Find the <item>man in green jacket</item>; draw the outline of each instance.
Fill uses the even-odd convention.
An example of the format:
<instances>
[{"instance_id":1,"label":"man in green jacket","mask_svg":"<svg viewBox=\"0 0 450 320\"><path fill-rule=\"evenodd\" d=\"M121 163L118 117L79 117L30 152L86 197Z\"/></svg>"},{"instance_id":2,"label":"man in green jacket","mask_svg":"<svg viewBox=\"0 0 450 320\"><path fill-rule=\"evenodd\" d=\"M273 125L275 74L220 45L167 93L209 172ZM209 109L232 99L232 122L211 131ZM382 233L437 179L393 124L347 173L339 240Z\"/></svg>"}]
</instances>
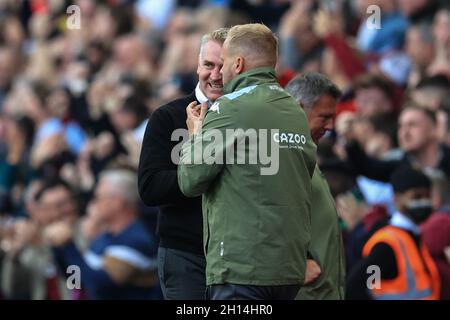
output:
<instances>
[{"instance_id":1,"label":"man in green jacket","mask_svg":"<svg viewBox=\"0 0 450 320\"><path fill-rule=\"evenodd\" d=\"M305 278L307 251L310 239L310 212L311 180L315 165L316 148L311 138L305 113L291 96L284 91L277 83L274 69L277 58L277 39L268 28L260 24L246 24L232 27L222 48L223 64L222 72L225 94L212 105L204 117L207 107L191 104L188 108L188 127L192 136L183 147L178 173L180 189L187 197L203 194L204 242L207 265L206 275L210 299L294 299Z\"/></svg>"},{"instance_id":2,"label":"man in green jacket","mask_svg":"<svg viewBox=\"0 0 450 320\"><path fill-rule=\"evenodd\" d=\"M314 281L302 287L296 298L301 300L310 299L344 299L344 289L345 285L344 274L344 258L341 232L334 200L332 196L328 185L320 169L316 166L312 180L311 219L311 240L309 251L314 260L320 265L321 275ZM286 91L290 93L304 109L307 116L312 138L316 145L325 132L333 129L333 123L336 112L336 104L341 94L340 90L324 75L317 73L308 73L296 77L287 84Z\"/></svg>"}]
</instances>

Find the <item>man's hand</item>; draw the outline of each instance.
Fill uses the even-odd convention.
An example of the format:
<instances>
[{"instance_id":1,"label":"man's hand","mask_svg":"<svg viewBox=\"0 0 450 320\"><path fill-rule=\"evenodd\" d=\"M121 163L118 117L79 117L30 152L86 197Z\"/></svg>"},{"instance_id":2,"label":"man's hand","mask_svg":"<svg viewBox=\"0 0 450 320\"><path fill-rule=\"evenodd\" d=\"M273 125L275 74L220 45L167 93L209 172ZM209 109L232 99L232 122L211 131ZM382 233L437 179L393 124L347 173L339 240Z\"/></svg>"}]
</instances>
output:
<instances>
[{"instance_id":1,"label":"man's hand","mask_svg":"<svg viewBox=\"0 0 450 320\"><path fill-rule=\"evenodd\" d=\"M9 125L6 135L8 147L8 155L7 159L10 164L15 164L19 163L22 158L24 152L26 148L26 137L24 132L18 127L17 123L14 122L10 127Z\"/></svg>"},{"instance_id":2,"label":"man's hand","mask_svg":"<svg viewBox=\"0 0 450 320\"><path fill-rule=\"evenodd\" d=\"M309 0L299 1L293 2L290 8L283 16L280 23L280 36L285 38L294 37L300 32L302 32L310 25L311 21L310 14L309 14L313 1Z\"/></svg>"},{"instance_id":3,"label":"man's hand","mask_svg":"<svg viewBox=\"0 0 450 320\"><path fill-rule=\"evenodd\" d=\"M324 38L331 34L336 34L340 36L344 35L344 28L342 19L342 15L339 13L333 13L324 9L322 9L317 12L313 18L313 22L312 26L315 34L320 38Z\"/></svg>"},{"instance_id":4,"label":"man's hand","mask_svg":"<svg viewBox=\"0 0 450 320\"><path fill-rule=\"evenodd\" d=\"M319 265L313 260L312 259L308 259L307 262L305 278L304 283L305 285L309 284L314 281L319 277L321 273L321 269Z\"/></svg>"},{"instance_id":5,"label":"man's hand","mask_svg":"<svg viewBox=\"0 0 450 320\"><path fill-rule=\"evenodd\" d=\"M67 144L64 135L61 133L55 133L43 139L33 146L31 154L31 162L33 167L36 168L40 166L44 161L52 158L61 153L67 149Z\"/></svg>"},{"instance_id":6,"label":"man's hand","mask_svg":"<svg viewBox=\"0 0 450 320\"><path fill-rule=\"evenodd\" d=\"M7 248L8 253L14 256L20 252L24 247L32 245L38 245L40 242L40 231L37 225L31 221L27 219L19 219L10 227L10 231L3 240L6 240Z\"/></svg>"},{"instance_id":7,"label":"man's hand","mask_svg":"<svg viewBox=\"0 0 450 320\"><path fill-rule=\"evenodd\" d=\"M352 141L356 139L353 129L353 125L355 121L356 117L354 113L346 111L347 112L343 112L336 118L335 129L337 133L340 138L344 138L346 142Z\"/></svg>"},{"instance_id":8,"label":"man's hand","mask_svg":"<svg viewBox=\"0 0 450 320\"><path fill-rule=\"evenodd\" d=\"M33 221L26 219L21 219L16 222L14 227L15 235L16 240L21 247L33 244L39 244L39 233L40 231L37 225Z\"/></svg>"},{"instance_id":9,"label":"man's hand","mask_svg":"<svg viewBox=\"0 0 450 320\"><path fill-rule=\"evenodd\" d=\"M186 107L187 118L186 122L189 134L189 137L191 137L195 134L198 133L202 126L208 107L207 103L204 103L200 105L195 101L194 101L189 104L187 108Z\"/></svg>"},{"instance_id":10,"label":"man's hand","mask_svg":"<svg viewBox=\"0 0 450 320\"><path fill-rule=\"evenodd\" d=\"M49 242L51 246L60 247L64 245L72 239L73 235L73 231L71 226L69 223L60 221L62 222L56 222L52 224L45 228L44 233L45 239Z\"/></svg>"},{"instance_id":11,"label":"man's hand","mask_svg":"<svg viewBox=\"0 0 450 320\"><path fill-rule=\"evenodd\" d=\"M347 193L339 195L336 199L337 210L339 215L345 223L349 231L353 230L363 219L368 209L368 208L365 202L362 202L355 198L355 197L351 192L347 192Z\"/></svg>"}]
</instances>

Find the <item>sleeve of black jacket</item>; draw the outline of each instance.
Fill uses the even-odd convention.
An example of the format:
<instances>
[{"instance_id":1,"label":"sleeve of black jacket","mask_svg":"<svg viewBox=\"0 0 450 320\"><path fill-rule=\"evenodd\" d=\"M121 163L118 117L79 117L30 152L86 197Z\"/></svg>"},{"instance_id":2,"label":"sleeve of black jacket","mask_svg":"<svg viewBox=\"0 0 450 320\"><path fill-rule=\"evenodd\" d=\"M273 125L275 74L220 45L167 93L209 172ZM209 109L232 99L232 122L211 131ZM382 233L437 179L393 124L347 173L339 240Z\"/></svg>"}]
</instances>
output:
<instances>
[{"instance_id":1,"label":"sleeve of black jacket","mask_svg":"<svg viewBox=\"0 0 450 320\"><path fill-rule=\"evenodd\" d=\"M177 143L171 141L172 134L175 129L173 119L168 108L164 106L157 109L152 115L146 129L143 141L140 158L138 174L138 184L140 196L145 204L149 206L160 206L169 203L175 203L185 198L178 185L177 176L177 166L171 159L172 146Z\"/></svg>"},{"instance_id":2,"label":"sleeve of black jacket","mask_svg":"<svg viewBox=\"0 0 450 320\"><path fill-rule=\"evenodd\" d=\"M356 264L348 274L346 286L346 300L368 300L372 299L368 289L367 280L373 273L369 267L372 266L378 266L380 271L380 279L392 279L396 278L398 273L397 268L397 264L394 252L390 246L385 243L380 242L373 247L368 257L367 257Z\"/></svg>"},{"instance_id":3,"label":"sleeve of black jacket","mask_svg":"<svg viewBox=\"0 0 450 320\"><path fill-rule=\"evenodd\" d=\"M357 142L351 142L346 147L346 151L348 156L348 160L352 167L357 173L367 177L368 178L379 181L388 182L392 173L394 172L397 167L401 164L401 160L390 160L386 161L373 158L367 155L365 152Z\"/></svg>"}]
</instances>

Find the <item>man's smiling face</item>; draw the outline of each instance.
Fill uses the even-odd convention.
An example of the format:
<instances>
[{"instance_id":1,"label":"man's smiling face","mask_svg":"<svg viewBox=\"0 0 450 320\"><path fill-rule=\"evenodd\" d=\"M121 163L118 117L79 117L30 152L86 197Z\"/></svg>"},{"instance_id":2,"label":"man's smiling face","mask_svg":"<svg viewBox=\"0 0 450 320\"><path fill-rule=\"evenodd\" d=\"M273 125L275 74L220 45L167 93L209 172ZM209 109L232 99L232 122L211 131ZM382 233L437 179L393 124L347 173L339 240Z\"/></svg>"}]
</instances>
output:
<instances>
[{"instance_id":1,"label":"man's smiling face","mask_svg":"<svg viewBox=\"0 0 450 320\"><path fill-rule=\"evenodd\" d=\"M220 57L221 53L222 45L215 41L208 41L204 46L201 53L200 52L199 63L197 73L199 77L200 89L211 102L223 95L223 89L222 76L220 72L222 66L222 62Z\"/></svg>"}]
</instances>

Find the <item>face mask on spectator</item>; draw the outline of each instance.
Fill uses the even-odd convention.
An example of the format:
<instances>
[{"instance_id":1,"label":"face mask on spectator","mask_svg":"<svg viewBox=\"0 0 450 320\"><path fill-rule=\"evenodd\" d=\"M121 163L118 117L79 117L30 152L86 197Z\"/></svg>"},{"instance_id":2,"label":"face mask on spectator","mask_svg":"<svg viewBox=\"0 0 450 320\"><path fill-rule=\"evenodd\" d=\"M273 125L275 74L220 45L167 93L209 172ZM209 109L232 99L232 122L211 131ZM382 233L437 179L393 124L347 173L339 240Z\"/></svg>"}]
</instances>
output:
<instances>
[{"instance_id":1,"label":"face mask on spectator","mask_svg":"<svg viewBox=\"0 0 450 320\"><path fill-rule=\"evenodd\" d=\"M415 221L413 222L419 223L423 222L429 217L432 212L433 209L431 200L426 198L421 199L409 201L406 205L406 213Z\"/></svg>"}]
</instances>

